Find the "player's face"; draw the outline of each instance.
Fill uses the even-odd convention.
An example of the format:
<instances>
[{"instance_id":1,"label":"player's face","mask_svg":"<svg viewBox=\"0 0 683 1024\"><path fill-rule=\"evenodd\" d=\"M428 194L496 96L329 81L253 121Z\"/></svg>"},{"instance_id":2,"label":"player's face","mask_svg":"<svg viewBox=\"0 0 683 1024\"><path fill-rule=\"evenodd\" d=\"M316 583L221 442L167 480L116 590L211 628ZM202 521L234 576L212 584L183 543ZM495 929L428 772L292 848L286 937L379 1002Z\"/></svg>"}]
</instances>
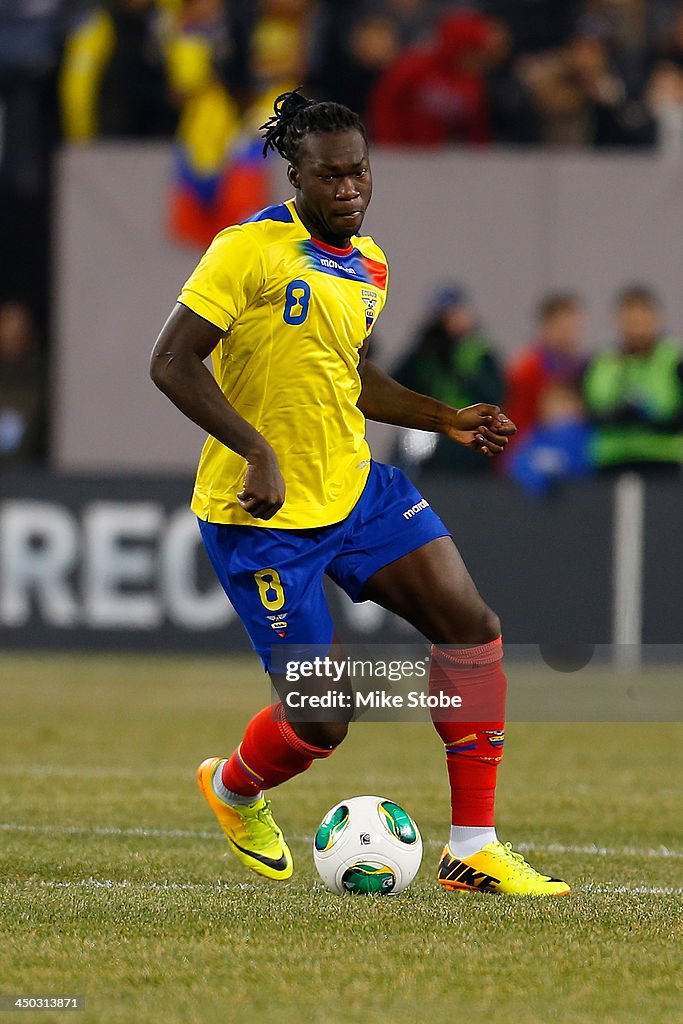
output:
<instances>
[{"instance_id":1,"label":"player's face","mask_svg":"<svg viewBox=\"0 0 683 1024\"><path fill-rule=\"evenodd\" d=\"M331 245L345 247L351 237L359 232L372 192L372 180L367 146L361 134L356 129L341 132L307 135L300 144L296 166L290 165L287 176L297 192L296 200L297 208L303 222L312 235Z\"/></svg>"}]
</instances>

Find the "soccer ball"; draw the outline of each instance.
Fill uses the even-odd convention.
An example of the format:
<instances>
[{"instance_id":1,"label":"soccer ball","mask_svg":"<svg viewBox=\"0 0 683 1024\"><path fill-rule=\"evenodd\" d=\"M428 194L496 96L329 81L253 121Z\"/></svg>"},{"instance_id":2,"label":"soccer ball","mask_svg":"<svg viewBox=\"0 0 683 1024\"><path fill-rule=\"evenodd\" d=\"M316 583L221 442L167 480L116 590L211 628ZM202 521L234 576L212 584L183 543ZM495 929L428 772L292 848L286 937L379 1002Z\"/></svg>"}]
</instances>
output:
<instances>
[{"instance_id":1,"label":"soccer ball","mask_svg":"<svg viewBox=\"0 0 683 1024\"><path fill-rule=\"evenodd\" d=\"M391 800L376 796L359 796L341 801L327 812L315 834L313 844L314 863L322 880L333 893L394 895L405 889L415 877L422 859L422 840L416 824L407 812Z\"/></svg>"}]
</instances>

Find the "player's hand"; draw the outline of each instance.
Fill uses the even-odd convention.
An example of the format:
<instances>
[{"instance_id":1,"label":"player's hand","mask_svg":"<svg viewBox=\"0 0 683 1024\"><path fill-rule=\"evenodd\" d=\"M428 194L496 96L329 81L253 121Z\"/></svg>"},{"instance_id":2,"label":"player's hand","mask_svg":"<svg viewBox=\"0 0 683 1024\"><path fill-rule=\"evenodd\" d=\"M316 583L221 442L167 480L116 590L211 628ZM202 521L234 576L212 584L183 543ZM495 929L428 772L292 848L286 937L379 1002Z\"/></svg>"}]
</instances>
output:
<instances>
[{"instance_id":1,"label":"player's hand","mask_svg":"<svg viewBox=\"0 0 683 1024\"><path fill-rule=\"evenodd\" d=\"M255 519L270 520L284 504L286 488L275 454L271 448L266 447L250 456L248 461L243 490L237 494L238 504Z\"/></svg>"},{"instance_id":2,"label":"player's hand","mask_svg":"<svg viewBox=\"0 0 683 1024\"><path fill-rule=\"evenodd\" d=\"M502 453L507 445L510 437L516 433L517 427L500 410L498 406L482 403L458 410L453 410L453 415L450 422L443 431L446 436L465 447L471 448L489 457Z\"/></svg>"}]
</instances>

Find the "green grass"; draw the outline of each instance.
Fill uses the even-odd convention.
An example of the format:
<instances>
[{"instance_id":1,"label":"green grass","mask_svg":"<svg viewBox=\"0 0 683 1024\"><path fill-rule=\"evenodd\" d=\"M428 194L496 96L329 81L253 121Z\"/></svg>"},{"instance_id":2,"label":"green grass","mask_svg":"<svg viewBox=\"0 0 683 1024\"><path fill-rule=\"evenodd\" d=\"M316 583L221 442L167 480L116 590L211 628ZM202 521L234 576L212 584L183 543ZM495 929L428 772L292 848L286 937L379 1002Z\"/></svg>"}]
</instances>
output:
<instances>
[{"instance_id":1,"label":"green grass","mask_svg":"<svg viewBox=\"0 0 683 1024\"><path fill-rule=\"evenodd\" d=\"M514 1020L515 1024L646 1024L680 1019L683 991L680 961L683 848L679 784L683 773L683 726L676 724L511 724L497 807L501 838L526 844L532 863L573 883L571 897L553 901L516 900L441 892L433 877L448 821L447 785L438 741L427 723L358 724L339 752L275 794L276 816L290 839L298 867L291 883L268 883L245 871L224 852L223 840L194 784L194 768L205 755L231 750L249 713L262 705L268 693L255 660L114 657L2 657L0 669L0 994L85 994L88 1008L84 1014L22 1013L12 1020L169 1024L375 1022ZM395 898L337 898L323 889L311 864L310 835L325 811L339 798L365 792L387 794L414 813L425 839L424 864L411 890Z\"/></svg>"}]
</instances>

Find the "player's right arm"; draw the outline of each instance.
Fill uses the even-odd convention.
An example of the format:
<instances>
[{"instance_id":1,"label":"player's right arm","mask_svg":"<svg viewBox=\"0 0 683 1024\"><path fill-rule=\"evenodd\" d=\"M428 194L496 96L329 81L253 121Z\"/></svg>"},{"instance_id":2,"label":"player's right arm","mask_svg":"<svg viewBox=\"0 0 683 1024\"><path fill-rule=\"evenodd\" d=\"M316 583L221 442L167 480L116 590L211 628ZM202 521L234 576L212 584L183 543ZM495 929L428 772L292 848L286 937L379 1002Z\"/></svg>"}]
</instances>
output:
<instances>
[{"instance_id":1,"label":"player's right arm","mask_svg":"<svg viewBox=\"0 0 683 1024\"><path fill-rule=\"evenodd\" d=\"M190 419L220 442L244 458L247 464L244 488L237 496L241 506L255 518L268 520L284 505L285 485L275 453L264 437L231 406L204 361L217 345L225 331L178 302L161 331L152 352L150 374L156 386Z\"/></svg>"}]
</instances>

